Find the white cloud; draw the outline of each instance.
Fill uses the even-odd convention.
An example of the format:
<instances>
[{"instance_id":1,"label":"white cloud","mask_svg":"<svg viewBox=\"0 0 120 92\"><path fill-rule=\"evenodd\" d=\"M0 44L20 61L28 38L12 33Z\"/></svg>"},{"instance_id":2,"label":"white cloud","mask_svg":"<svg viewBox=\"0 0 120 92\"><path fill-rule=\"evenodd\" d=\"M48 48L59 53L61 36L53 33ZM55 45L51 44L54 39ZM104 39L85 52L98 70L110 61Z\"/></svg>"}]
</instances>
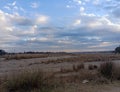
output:
<instances>
[{"instance_id":1,"label":"white cloud","mask_svg":"<svg viewBox=\"0 0 120 92\"><path fill-rule=\"evenodd\" d=\"M94 0L93 3L94 5L98 5L100 1L98 0Z\"/></svg>"},{"instance_id":2,"label":"white cloud","mask_svg":"<svg viewBox=\"0 0 120 92\"><path fill-rule=\"evenodd\" d=\"M36 20L36 23L39 24L44 24L48 23L49 19L49 17L44 15L39 15Z\"/></svg>"},{"instance_id":3,"label":"white cloud","mask_svg":"<svg viewBox=\"0 0 120 92\"><path fill-rule=\"evenodd\" d=\"M9 5L6 6L5 9L14 11L15 9L15 13L11 12L11 14L0 11L0 37L1 41L0 42L2 45L1 47L8 47L12 45L9 43L15 43L14 47L20 46L18 47L23 48L24 43L26 47L29 46L34 50L35 48L36 47L40 49L45 48L46 49L50 49L46 46L52 47L59 46L61 50L61 46L63 46L63 49L70 50L77 50L75 51L81 50L85 50L83 49L89 50L88 46L92 46L90 47L94 49L90 49L91 50L95 50L95 48L99 48L113 46L112 42L117 40L115 39L120 39L119 35L120 33L120 24L118 24L119 20L118 19L116 24L116 21L112 21L109 16L106 16L101 12L103 8L101 6L101 11L96 11L99 9L92 9L97 6L93 6L93 1L95 5L99 4L100 0L94 0L96 1L90 0L68 0L72 2L65 6L68 8L74 8L72 9L71 9L71 15L67 15L65 14L65 18L68 16L69 20L65 19L63 18L62 23L66 23L63 27L51 27L51 25L50 24L48 28L47 22L48 24L50 17L45 15L39 14L37 16L33 16L32 18L28 16L21 16L22 14L24 15L29 14L32 12L28 12L24 14L22 13L20 16L19 11L24 11L24 9L16 4L16 2L11 3L11 6ZM38 7L37 3L33 3L31 7L33 8L37 8ZM61 21L56 20L55 22L53 21L49 21L51 22L58 26L57 24L61 22ZM71 22L71 24L68 24L69 26L66 27L67 23L69 23ZM98 12L102 15L97 16ZM64 38L67 37L70 39L61 39ZM78 13L78 16L74 16L72 15L77 15L75 14ZM40 43L42 46L39 47ZM73 9L76 9L75 12ZM60 13L62 13L61 10ZM26 39L26 43L25 40L23 40ZM82 4L85 3L84 5ZM116 12L117 13L118 9ZM29 43L30 40L30 45Z\"/></svg>"},{"instance_id":4,"label":"white cloud","mask_svg":"<svg viewBox=\"0 0 120 92\"><path fill-rule=\"evenodd\" d=\"M8 3L9 6L16 6L16 3L18 2L15 1L11 3Z\"/></svg>"},{"instance_id":5,"label":"white cloud","mask_svg":"<svg viewBox=\"0 0 120 92\"><path fill-rule=\"evenodd\" d=\"M81 13L84 12L85 8L84 7L80 7L80 11Z\"/></svg>"},{"instance_id":6,"label":"white cloud","mask_svg":"<svg viewBox=\"0 0 120 92\"><path fill-rule=\"evenodd\" d=\"M13 17L13 15L11 14L6 13L0 10L0 22L1 20L0 25L0 40L1 38L0 42L1 46L0 44L0 48L4 48L11 47L11 44L8 43L14 43L14 42L19 40L19 37L18 37L14 35L13 35L15 27L14 26L13 24L12 26L12 22L11 17Z\"/></svg>"},{"instance_id":7,"label":"white cloud","mask_svg":"<svg viewBox=\"0 0 120 92\"><path fill-rule=\"evenodd\" d=\"M60 44L64 44L68 45L72 44L72 41L67 40L69 41L63 40L59 40L58 43Z\"/></svg>"},{"instance_id":8,"label":"white cloud","mask_svg":"<svg viewBox=\"0 0 120 92\"><path fill-rule=\"evenodd\" d=\"M81 20L79 19L75 20L75 22L73 24L73 26L77 26L77 25L81 24Z\"/></svg>"},{"instance_id":9,"label":"white cloud","mask_svg":"<svg viewBox=\"0 0 120 92\"><path fill-rule=\"evenodd\" d=\"M20 9L16 6L14 6L13 9L17 10Z\"/></svg>"},{"instance_id":10,"label":"white cloud","mask_svg":"<svg viewBox=\"0 0 120 92\"><path fill-rule=\"evenodd\" d=\"M70 5L66 5L66 8L71 8L71 6Z\"/></svg>"},{"instance_id":11,"label":"white cloud","mask_svg":"<svg viewBox=\"0 0 120 92\"><path fill-rule=\"evenodd\" d=\"M21 7L19 7L20 11L25 12L26 12L25 9L24 9Z\"/></svg>"},{"instance_id":12,"label":"white cloud","mask_svg":"<svg viewBox=\"0 0 120 92\"><path fill-rule=\"evenodd\" d=\"M10 10L12 9L8 6L4 6L5 9Z\"/></svg>"},{"instance_id":13,"label":"white cloud","mask_svg":"<svg viewBox=\"0 0 120 92\"><path fill-rule=\"evenodd\" d=\"M3 12L3 11L0 10L0 22L1 20L0 24L0 28L1 30L0 31L6 30L8 26L9 27L11 26L11 22L10 24L8 17L7 19L6 17L12 16L8 14Z\"/></svg>"},{"instance_id":14,"label":"white cloud","mask_svg":"<svg viewBox=\"0 0 120 92\"><path fill-rule=\"evenodd\" d=\"M21 6L17 5L17 2L15 0L13 3L9 3L4 6L4 9L6 9L12 12L12 13L19 12L20 11L25 12L25 11Z\"/></svg>"},{"instance_id":15,"label":"white cloud","mask_svg":"<svg viewBox=\"0 0 120 92\"><path fill-rule=\"evenodd\" d=\"M15 6L16 5L16 1L15 0L12 4L12 6Z\"/></svg>"},{"instance_id":16,"label":"white cloud","mask_svg":"<svg viewBox=\"0 0 120 92\"><path fill-rule=\"evenodd\" d=\"M32 3L31 2L31 7L34 8L38 8L39 6L40 5L36 2Z\"/></svg>"},{"instance_id":17,"label":"white cloud","mask_svg":"<svg viewBox=\"0 0 120 92\"><path fill-rule=\"evenodd\" d=\"M75 2L79 5L83 4L82 3L81 0L72 0Z\"/></svg>"}]
</instances>

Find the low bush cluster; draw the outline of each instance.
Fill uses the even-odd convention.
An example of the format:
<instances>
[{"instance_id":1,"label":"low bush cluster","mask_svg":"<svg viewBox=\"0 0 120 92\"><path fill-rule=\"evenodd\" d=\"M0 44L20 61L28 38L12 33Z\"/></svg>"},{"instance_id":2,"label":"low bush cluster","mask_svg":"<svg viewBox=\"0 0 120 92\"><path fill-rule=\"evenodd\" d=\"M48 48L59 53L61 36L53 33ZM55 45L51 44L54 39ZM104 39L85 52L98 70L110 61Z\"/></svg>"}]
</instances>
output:
<instances>
[{"instance_id":1,"label":"low bush cluster","mask_svg":"<svg viewBox=\"0 0 120 92\"><path fill-rule=\"evenodd\" d=\"M1 89L6 91L4 92L51 92L52 88L56 87L55 86L55 84L53 80L53 76L52 75L46 76L43 72L39 71L26 71L24 72L18 73L7 78L5 82L4 82L2 86L4 87Z\"/></svg>"},{"instance_id":2,"label":"low bush cluster","mask_svg":"<svg viewBox=\"0 0 120 92\"><path fill-rule=\"evenodd\" d=\"M115 64L116 63L110 62L106 62L102 64L101 64L99 69L98 70L101 75L106 78L111 80L115 79L113 80L120 80L120 73L119 69L120 71L120 66Z\"/></svg>"}]
</instances>

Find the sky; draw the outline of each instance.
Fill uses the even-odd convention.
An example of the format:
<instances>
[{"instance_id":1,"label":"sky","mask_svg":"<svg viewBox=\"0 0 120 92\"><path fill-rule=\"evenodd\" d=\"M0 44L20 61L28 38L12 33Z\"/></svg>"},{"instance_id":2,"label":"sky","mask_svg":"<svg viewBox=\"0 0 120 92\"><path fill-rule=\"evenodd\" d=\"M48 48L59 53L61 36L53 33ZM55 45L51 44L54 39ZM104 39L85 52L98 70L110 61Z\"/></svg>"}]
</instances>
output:
<instances>
[{"instance_id":1,"label":"sky","mask_svg":"<svg viewBox=\"0 0 120 92\"><path fill-rule=\"evenodd\" d=\"M115 48L116 47L120 45L120 0L0 0L0 49L3 49L9 52L13 52L13 51L17 52L30 51L39 51L52 52L52 51L56 52L60 51L71 52L95 51L105 51L114 50Z\"/></svg>"}]
</instances>

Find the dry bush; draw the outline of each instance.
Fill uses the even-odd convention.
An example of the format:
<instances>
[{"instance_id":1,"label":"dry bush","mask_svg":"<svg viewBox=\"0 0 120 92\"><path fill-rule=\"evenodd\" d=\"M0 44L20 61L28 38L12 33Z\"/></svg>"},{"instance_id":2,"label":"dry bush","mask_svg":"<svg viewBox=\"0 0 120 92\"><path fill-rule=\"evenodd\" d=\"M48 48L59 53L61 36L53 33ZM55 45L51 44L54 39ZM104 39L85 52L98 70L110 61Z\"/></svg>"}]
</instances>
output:
<instances>
[{"instance_id":1,"label":"dry bush","mask_svg":"<svg viewBox=\"0 0 120 92\"><path fill-rule=\"evenodd\" d=\"M77 67L78 70L83 69L85 68L84 63L80 63L82 64L78 64Z\"/></svg>"},{"instance_id":2,"label":"dry bush","mask_svg":"<svg viewBox=\"0 0 120 92\"><path fill-rule=\"evenodd\" d=\"M84 63L81 63L77 65L73 65L73 71L78 72L80 70L85 68Z\"/></svg>"},{"instance_id":3,"label":"dry bush","mask_svg":"<svg viewBox=\"0 0 120 92\"><path fill-rule=\"evenodd\" d=\"M102 76L107 78L110 79L114 76L113 75L114 63L112 62L104 62L106 63L102 63L100 66L98 71L99 71Z\"/></svg>"},{"instance_id":4,"label":"dry bush","mask_svg":"<svg viewBox=\"0 0 120 92\"><path fill-rule=\"evenodd\" d=\"M93 70L99 68L97 67L99 66L90 64L88 67L89 70Z\"/></svg>"},{"instance_id":5,"label":"dry bush","mask_svg":"<svg viewBox=\"0 0 120 92\"><path fill-rule=\"evenodd\" d=\"M61 67L60 72L63 73L76 72L77 72L82 69L84 69L84 64L82 62L81 64L75 65L73 64L72 68L62 68Z\"/></svg>"},{"instance_id":6,"label":"dry bush","mask_svg":"<svg viewBox=\"0 0 120 92\"><path fill-rule=\"evenodd\" d=\"M118 80L120 80L120 65L115 65L114 69L113 70L113 79Z\"/></svg>"},{"instance_id":7,"label":"dry bush","mask_svg":"<svg viewBox=\"0 0 120 92\"><path fill-rule=\"evenodd\" d=\"M99 69L98 70L100 74L104 77L108 79L111 79L111 83L113 80L120 80L120 70L119 72L120 68L120 65L118 65L112 62L106 62L102 64L101 64Z\"/></svg>"},{"instance_id":8,"label":"dry bush","mask_svg":"<svg viewBox=\"0 0 120 92\"><path fill-rule=\"evenodd\" d=\"M94 67L91 63L88 67L89 70L93 70L94 68Z\"/></svg>"},{"instance_id":9,"label":"dry bush","mask_svg":"<svg viewBox=\"0 0 120 92\"><path fill-rule=\"evenodd\" d=\"M48 75L50 76L47 75L47 76L42 72L38 70L36 71L26 71L18 73L8 77L2 86L3 86L3 89L7 91L4 92L34 92L36 91L31 91L34 90L39 90L37 91L35 92L51 92L49 91L52 90L52 87L53 89L55 85L53 80L53 76L51 75L52 76Z\"/></svg>"}]
</instances>

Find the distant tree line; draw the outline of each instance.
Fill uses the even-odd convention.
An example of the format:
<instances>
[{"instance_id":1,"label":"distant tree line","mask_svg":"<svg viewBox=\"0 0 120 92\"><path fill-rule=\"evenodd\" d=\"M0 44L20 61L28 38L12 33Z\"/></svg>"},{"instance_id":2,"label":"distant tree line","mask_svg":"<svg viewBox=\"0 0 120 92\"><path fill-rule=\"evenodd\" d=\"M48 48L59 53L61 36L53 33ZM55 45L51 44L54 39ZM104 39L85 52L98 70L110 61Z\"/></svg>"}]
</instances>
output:
<instances>
[{"instance_id":1,"label":"distant tree line","mask_svg":"<svg viewBox=\"0 0 120 92\"><path fill-rule=\"evenodd\" d=\"M120 46L119 46L115 48L115 53L120 53Z\"/></svg>"},{"instance_id":2,"label":"distant tree line","mask_svg":"<svg viewBox=\"0 0 120 92\"><path fill-rule=\"evenodd\" d=\"M5 50L0 50L0 55L4 55L8 52L5 52Z\"/></svg>"},{"instance_id":3,"label":"distant tree line","mask_svg":"<svg viewBox=\"0 0 120 92\"><path fill-rule=\"evenodd\" d=\"M13 54L68 54L67 52L34 52L34 51L28 51L28 52L17 52L17 53L14 52L9 53L4 50L0 49L0 55L5 55L5 54L8 54L8 55L13 55ZM69 54L70 54L70 53Z\"/></svg>"}]
</instances>

